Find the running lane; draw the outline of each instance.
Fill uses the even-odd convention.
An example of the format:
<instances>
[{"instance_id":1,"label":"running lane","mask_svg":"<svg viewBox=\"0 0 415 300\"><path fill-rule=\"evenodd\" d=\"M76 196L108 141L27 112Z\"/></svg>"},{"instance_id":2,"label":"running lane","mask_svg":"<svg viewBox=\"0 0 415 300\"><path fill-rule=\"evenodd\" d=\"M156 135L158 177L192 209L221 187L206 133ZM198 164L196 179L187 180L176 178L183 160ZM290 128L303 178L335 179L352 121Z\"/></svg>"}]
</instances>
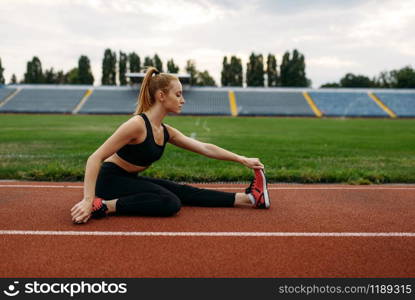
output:
<instances>
[{"instance_id":1,"label":"running lane","mask_svg":"<svg viewBox=\"0 0 415 300\"><path fill-rule=\"evenodd\" d=\"M183 207L177 216L168 218L115 216L100 220L93 220L83 225L71 224L70 208L82 198L82 185L78 183L0 182L0 230L4 231L0 236L0 276L5 277L413 277L415 273L415 236L326 236L325 233L414 233L415 223L413 218L415 185L374 186L302 185L270 185L272 207L268 210L257 210L246 208L219 208ZM95 232L196 232L250 232L253 236L102 236L76 234L90 231ZM75 231L70 235L28 235L4 234L11 230L40 231ZM320 236L256 236L254 232L291 233L324 233ZM209 184L200 186L236 192L243 190L244 186L226 184L226 186Z\"/></svg>"}]
</instances>

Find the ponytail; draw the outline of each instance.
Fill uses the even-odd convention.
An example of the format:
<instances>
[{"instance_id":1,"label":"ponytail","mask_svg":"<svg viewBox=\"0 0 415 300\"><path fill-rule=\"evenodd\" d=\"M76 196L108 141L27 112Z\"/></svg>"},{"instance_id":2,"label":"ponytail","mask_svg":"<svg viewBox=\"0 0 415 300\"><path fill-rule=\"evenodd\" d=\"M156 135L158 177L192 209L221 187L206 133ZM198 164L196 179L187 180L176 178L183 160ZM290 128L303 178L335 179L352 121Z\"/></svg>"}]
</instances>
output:
<instances>
[{"instance_id":1,"label":"ponytail","mask_svg":"<svg viewBox=\"0 0 415 300\"><path fill-rule=\"evenodd\" d=\"M157 90L161 89L163 92L168 93L168 89L171 81L174 80L178 80L178 78L170 74L165 73L161 73L154 67L148 67L146 74L141 85L140 92L137 101L136 110L134 115L137 115L147 111L155 104L155 94Z\"/></svg>"}]
</instances>

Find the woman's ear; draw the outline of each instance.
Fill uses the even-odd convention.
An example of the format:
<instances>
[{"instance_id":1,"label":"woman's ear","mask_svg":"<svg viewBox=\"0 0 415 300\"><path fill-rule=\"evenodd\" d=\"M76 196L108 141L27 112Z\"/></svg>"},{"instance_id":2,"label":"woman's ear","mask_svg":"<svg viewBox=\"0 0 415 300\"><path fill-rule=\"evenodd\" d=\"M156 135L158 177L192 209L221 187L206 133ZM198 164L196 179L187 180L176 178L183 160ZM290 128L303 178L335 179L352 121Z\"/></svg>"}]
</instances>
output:
<instances>
[{"instance_id":1,"label":"woman's ear","mask_svg":"<svg viewBox=\"0 0 415 300\"><path fill-rule=\"evenodd\" d=\"M159 93L159 98L161 102L164 102L164 96L165 98L164 92L160 90Z\"/></svg>"}]
</instances>

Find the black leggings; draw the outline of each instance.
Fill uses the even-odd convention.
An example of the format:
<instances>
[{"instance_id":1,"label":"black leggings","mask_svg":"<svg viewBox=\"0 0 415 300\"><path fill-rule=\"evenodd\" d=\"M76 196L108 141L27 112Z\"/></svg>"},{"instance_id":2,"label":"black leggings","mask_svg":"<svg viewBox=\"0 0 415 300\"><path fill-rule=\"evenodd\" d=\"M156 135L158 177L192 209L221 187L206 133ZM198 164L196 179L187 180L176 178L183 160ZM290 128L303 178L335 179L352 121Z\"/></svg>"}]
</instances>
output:
<instances>
[{"instance_id":1,"label":"black leggings","mask_svg":"<svg viewBox=\"0 0 415 300\"><path fill-rule=\"evenodd\" d=\"M171 181L141 176L140 177L137 172L131 174L112 162L105 162L101 165L96 184L96 196L106 200L119 199L116 203L116 214L131 214L153 216L169 216L173 215L179 211L182 205L216 207L234 207L235 193L226 192L197 188L189 185L179 184Z\"/></svg>"}]
</instances>

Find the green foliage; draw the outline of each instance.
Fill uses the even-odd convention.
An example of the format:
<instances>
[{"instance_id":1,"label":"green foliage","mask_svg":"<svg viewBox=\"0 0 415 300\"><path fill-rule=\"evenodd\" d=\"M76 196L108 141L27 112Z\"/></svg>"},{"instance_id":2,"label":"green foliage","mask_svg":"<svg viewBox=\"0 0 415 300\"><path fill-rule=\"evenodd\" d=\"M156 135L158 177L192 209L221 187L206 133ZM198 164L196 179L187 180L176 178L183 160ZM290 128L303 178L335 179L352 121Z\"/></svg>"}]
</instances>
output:
<instances>
[{"instance_id":1,"label":"green foliage","mask_svg":"<svg viewBox=\"0 0 415 300\"><path fill-rule=\"evenodd\" d=\"M154 61L154 67L160 72L164 72L163 69L163 64L160 58L156 53L154 56L153 63Z\"/></svg>"},{"instance_id":2,"label":"green foliage","mask_svg":"<svg viewBox=\"0 0 415 300\"><path fill-rule=\"evenodd\" d=\"M94 78L91 70L90 61L88 57L83 55L79 57L78 64L78 83L81 84L85 84L92 85L94 81Z\"/></svg>"},{"instance_id":3,"label":"green foliage","mask_svg":"<svg viewBox=\"0 0 415 300\"><path fill-rule=\"evenodd\" d=\"M144 60L144 68L152 66L154 67L155 65L153 59L152 59L148 56L146 56Z\"/></svg>"},{"instance_id":4,"label":"green foliage","mask_svg":"<svg viewBox=\"0 0 415 300\"><path fill-rule=\"evenodd\" d=\"M197 75L198 71L196 69L195 61L193 60L187 60L185 69L186 73L190 75L190 85L196 85L197 83Z\"/></svg>"},{"instance_id":5,"label":"green foliage","mask_svg":"<svg viewBox=\"0 0 415 300\"><path fill-rule=\"evenodd\" d=\"M127 62L128 58L126 53L120 51L119 54L119 78L120 84L121 86L125 86L127 83L126 75L125 75L127 71Z\"/></svg>"},{"instance_id":6,"label":"green foliage","mask_svg":"<svg viewBox=\"0 0 415 300\"><path fill-rule=\"evenodd\" d=\"M394 78L394 82L392 84L397 88L415 88L415 71L411 66L407 66L399 70L395 70L391 71L391 77Z\"/></svg>"},{"instance_id":7,"label":"green foliage","mask_svg":"<svg viewBox=\"0 0 415 300\"><path fill-rule=\"evenodd\" d=\"M197 77L197 81L196 85L199 86L216 86L215 80L210 75L207 70L206 70L202 72L198 72Z\"/></svg>"},{"instance_id":8,"label":"green foliage","mask_svg":"<svg viewBox=\"0 0 415 300\"><path fill-rule=\"evenodd\" d=\"M175 64L173 59L170 59L167 63L167 72L170 73L176 74L179 73L179 67L176 65Z\"/></svg>"},{"instance_id":9,"label":"green foliage","mask_svg":"<svg viewBox=\"0 0 415 300\"><path fill-rule=\"evenodd\" d=\"M358 88L371 87L373 86L373 82L367 77L363 75L355 75L351 73L347 73L340 81L340 83L342 87L356 87Z\"/></svg>"},{"instance_id":10,"label":"green foliage","mask_svg":"<svg viewBox=\"0 0 415 300\"><path fill-rule=\"evenodd\" d=\"M24 83L44 83L44 77L43 75L41 62L39 58L35 56L31 61L27 62L27 67L26 72L24 75Z\"/></svg>"},{"instance_id":11,"label":"green foliage","mask_svg":"<svg viewBox=\"0 0 415 300\"><path fill-rule=\"evenodd\" d=\"M53 69L53 67L49 69L46 69L44 72L44 83L49 84L54 84L56 81L56 75Z\"/></svg>"},{"instance_id":12,"label":"green foliage","mask_svg":"<svg viewBox=\"0 0 415 300\"><path fill-rule=\"evenodd\" d=\"M17 83L17 79L15 74L12 74L11 81L10 79L10 84L16 84Z\"/></svg>"},{"instance_id":13,"label":"green foliage","mask_svg":"<svg viewBox=\"0 0 415 300\"><path fill-rule=\"evenodd\" d=\"M223 61L223 65L221 75L221 82L222 86L243 86L243 71L241 59L240 59L235 56L231 56L230 63L227 62L227 57L224 57Z\"/></svg>"},{"instance_id":14,"label":"green foliage","mask_svg":"<svg viewBox=\"0 0 415 300\"><path fill-rule=\"evenodd\" d=\"M137 73L141 72L141 60L139 56L134 52L133 52L128 55L129 68L130 72L134 72ZM130 78L131 83L137 83L139 82L137 78Z\"/></svg>"},{"instance_id":15,"label":"green foliage","mask_svg":"<svg viewBox=\"0 0 415 300\"><path fill-rule=\"evenodd\" d=\"M141 70L141 61L139 56L134 52L133 52L128 55L129 68L130 72L140 72Z\"/></svg>"},{"instance_id":16,"label":"green foliage","mask_svg":"<svg viewBox=\"0 0 415 300\"><path fill-rule=\"evenodd\" d=\"M230 83L229 76L229 65L227 61L227 59L226 55L223 59L221 75L221 85L224 86L230 86L229 81Z\"/></svg>"},{"instance_id":17,"label":"green foliage","mask_svg":"<svg viewBox=\"0 0 415 300\"><path fill-rule=\"evenodd\" d=\"M65 79L65 83L70 84L79 84L79 77L78 68L73 68L66 74Z\"/></svg>"},{"instance_id":18,"label":"green foliage","mask_svg":"<svg viewBox=\"0 0 415 300\"><path fill-rule=\"evenodd\" d=\"M56 80L56 84L65 84L67 81L67 76L64 72L64 71L61 70L57 72L55 76Z\"/></svg>"},{"instance_id":19,"label":"green foliage","mask_svg":"<svg viewBox=\"0 0 415 300\"><path fill-rule=\"evenodd\" d=\"M320 88L338 88L342 86L338 83L334 82L332 83L327 83L320 86Z\"/></svg>"},{"instance_id":20,"label":"green foliage","mask_svg":"<svg viewBox=\"0 0 415 300\"><path fill-rule=\"evenodd\" d=\"M392 88L395 84L395 80L391 73L392 72L383 71L381 72L380 72L378 77L374 79L374 86L380 88Z\"/></svg>"},{"instance_id":21,"label":"green foliage","mask_svg":"<svg viewBox=\"0 0 415 300\"><path fill-rule=\"evenodd\" d=\"M66 74L61 70L57 72L54 71L53 67L49 69L46 69L44 72L43 78L44 76L44 82L42 83L51 84L79 84L78 76L77 71L72 70L70 71ZM70 82L69 80L68 78L70 78Z\"/></svg>"},{"instance_id":22,"label":"green foliage","mask_svg":"<svg viewBox=\"0 0 415 300\"><path fill-rule=\"evenodd\" d=\"M102 79L101 81L102 85L116 85L116 66L117 62L116 53L111 51L110 49L106 49L104 53L104 56L102 66Z\"/></svg>"},{"instance_id":23,"label":"green foliage","mask_svg":"<svg viewBox=\"0 0 415 300\"><path fill-rule=\"evenodd\" d=\"M351 73L347 73L340 81L340 83L334 86L335 83L322 85L321 87L358 87L356 88L364 87L387 88L415 88L415 70L410 66L406 66L400 69L388 71L383 71L379 73L379 75L371 80L369 77L362 75L355 75Z\"/></svg>"},{"instance_id":24,"label":"green foliage","mask_svg":"<svg viewBox=\"0 0 415 300\"><path fill-rule=\"evenodd\" d=\"M5 84L5 80L4 78L3 71L5 70L2 66L1 57L0 60L0 84Z\"/></svg>"},{"instance_id":25,"label":"green foliage","mask_svg":"<svg viewBox=\"0 0 415 300\"><path fill-rule=\"evenodd\" d=\"M189 60L186 62L186 66L185 68L186 72L190 75L190 85L195 86L216 86L216 84L214 80L210 75L207 70L200 72L196 69L196 65L194 60Z\"/></svg>"},{"instance_id":26,"label":"green foliage","mask_svg":"<svg viewBox=\"0 0 415 300\"><path fill-rule=\"evenodd\" d=\"M267 79L268 87L275 87L279 85L279 79L277 69L277 61L274 55L270 54L268 54L267 61Z\"/></svg>"},{"instance_id":27,"label":"green foliage","mask_svg":"<svg viewBox=\"0 0 415 300\"><path fill-rule=\"evenodd\" d=\"M311 85L311 81L306 77L305 66L305 60L304 56L298 50L294 49L291 59L288 51L284 53L282 61L280 68L280 74L281 86L300 87L306 87Z\"/></svg>"},{"instance_id":28,"label":"green foliage","mask_svg":"<svg viewBox=\"0 0 415 300\"><path fill-rule=\"evenodd\" d=\"M255 53L251 53L247 67L246 80L247 86L258 87L263 87L264 85L264 69L263 58L262 54L256 55Z\"/></svg>"}]
</instances>

